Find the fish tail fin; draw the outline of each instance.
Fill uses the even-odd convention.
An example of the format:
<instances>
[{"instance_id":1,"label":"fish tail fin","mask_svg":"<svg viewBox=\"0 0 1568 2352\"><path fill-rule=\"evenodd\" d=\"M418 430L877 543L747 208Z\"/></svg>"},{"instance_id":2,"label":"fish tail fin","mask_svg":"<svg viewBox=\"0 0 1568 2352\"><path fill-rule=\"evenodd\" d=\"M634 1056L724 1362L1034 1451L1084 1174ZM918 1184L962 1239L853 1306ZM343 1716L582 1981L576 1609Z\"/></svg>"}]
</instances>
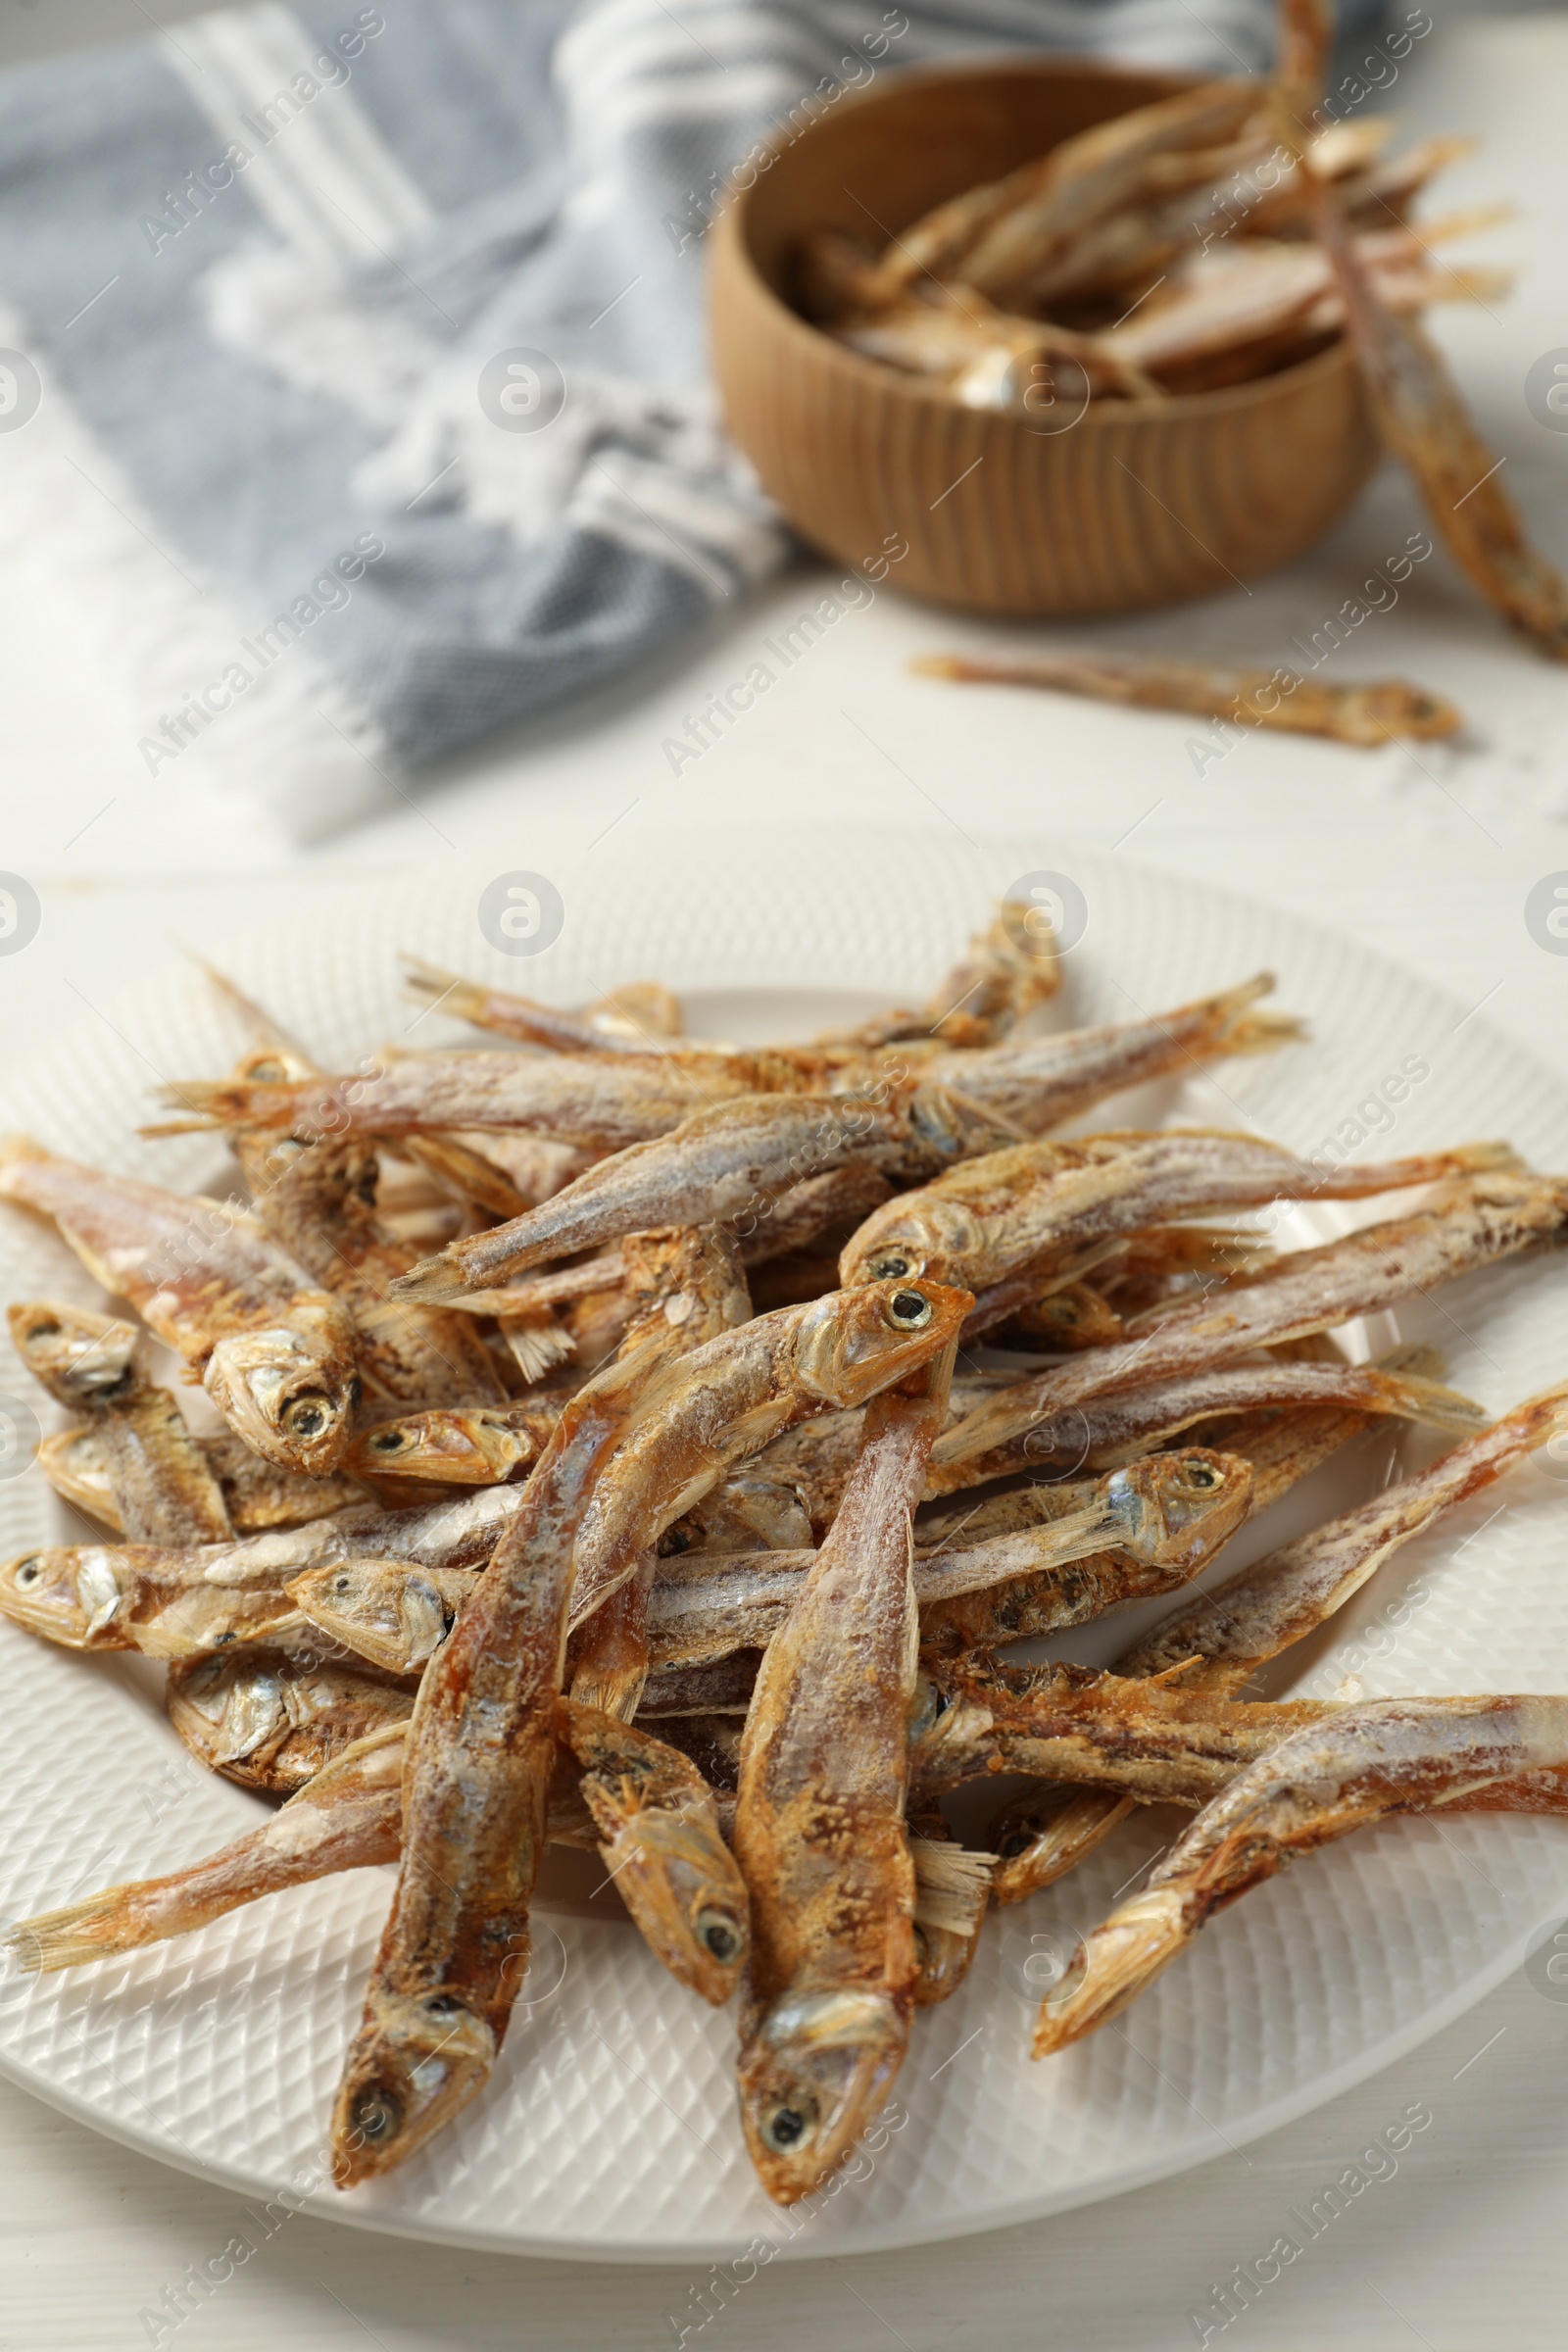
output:
<instances>
[{"instance_id":1,"label":"fish tail fin","mask_svg":"<svg viewBox=\"0 0 1568 2352\"><path fill-rule=\"evenodd\" d=\"M52 1156L47 1150L31 1138L22 1134L12 1134L0 1137L0 1188L4 1187L4 1180L9 1171L26 1164L43 1161Z\"/></svg>"},{"instance_id":2,"label":"fish tail fin","mask_svg":"<svg viewBox=\"0 0 1568 2352\"><path fill-rule=\"evenodd\" d=\"M148 1893L150 1887L133 1884L118 1886L17 1924L0 1936L0 1954L19 1975L35 1975L52 1973L116 1955L157 1938L149 1934L142 1904L135 1899Z\"/></svg>"},{"instance_id":3,"label":"fish tail fin","mask_svg":"<svg viewBox=\"0 0 1568 2352\"><path fill-rule=\"evenodd\" d=\"M433 1004L438 1003L459 1017L472 1018L476 1008L482 1005L488 993L473 982L406 952L401 958L405 968L405 983L411 995Z\"/></svg>"},{"instance_id":4,"label":"fish tail fin","mask_svg":"<svg viewBox=\"0 0 1568 2352\"><path fill-rule=\"evenodd\" d=\"M1485 1407L1454 1390L1430 1379L1406 1373L1396 1377L1400 1415L1429 1426L1466 1436L1490 1426L1493 1416Z\"/></svg>"},{"instance_id":5,"label":"fish tail fin","mask_svg":"<svg viewBox=\"0 0 1568 2352\"><path fill-rule=\"evenodd\" d=\"M549 1305L543 1305L519 1314L506 1314L497 1318L510 1350L528 1386L542 1380L555 1367L570 1358L575 1352L575 1341Z\"/></svg>"},{"instance_id":6,"label":"fish tail fin","mask_svg":"<svg viewBox=\"0 0 1568 2352\"><path fill-rule=\"evenodd\" d=\"M1192 1008L1207 1018L1207 1049L1214 1054L1237 1054L1270 1052L1287 1043L1301 1041L1308 1035L1305 1023L1296 1016L1268 1006L1254 1011L1261 999L1274 991L1276 975L1266 970Z\"/></svg>"},{"instance_id":7,"label":"fish tail fin","mask_svg":"<svg viewBox=\"0 0 1568 2352\"><path fill-rule=\"evenodd\" d=\"M915 1921L923 1927L945 1931L960 1937L971 1937L977 1931L989 1900L992 1876L998 1856L964 1848L955 1842L912 1837L908 1842L915 1875Z\"/></svg>"}]
</instances>

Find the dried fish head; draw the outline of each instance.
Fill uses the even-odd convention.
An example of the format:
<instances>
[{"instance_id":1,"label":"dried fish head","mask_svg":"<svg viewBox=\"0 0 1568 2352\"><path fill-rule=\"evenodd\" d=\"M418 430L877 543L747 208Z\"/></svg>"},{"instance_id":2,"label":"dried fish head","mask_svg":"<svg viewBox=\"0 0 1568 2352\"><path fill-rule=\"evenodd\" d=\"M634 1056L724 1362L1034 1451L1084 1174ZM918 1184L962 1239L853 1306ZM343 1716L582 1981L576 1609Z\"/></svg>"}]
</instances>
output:
<instances>
[{"instance_id":1,"label":"dried fish head","mask_svg":"<svg viewBox=\"0 0 1568 2352\"><path fill-rule=\"evenodd\" d=\"M354 1558L310 1569L287 1585L288 1595L308 1620L360 1655L395 1674L416 1671L433 1653L448 1631L458 1604L439 1573L426 1573L403 1560ZM472 1584L471 1576L460 1580L465 1587Z\"/></svg>"},{"instance_id":2,"label":"dried fish head","mask_svg":"<svg viewBox=\"0 0 1568 2352\"><path fill-rule=\"evenodd\" d=\"M739 2074L743 2125L754 2164L768 2194L778 2203L791 2204L814 2190L843 2158L873 2116L896 2074L907 2041L907 2018L886 1990L864 1986L804 1994L783 2000L764 2016L742 2055Z\"/></svg>"},{"instance_id":3,"label":"dried fish head","mask_svg":"<svg viewBox=\"0 0 1568 2352\"><path fill-rule=\"evenodd\" d=\"M846 1245L840 1263L840 1279L846 1287L872 1281L915 1278L926 1275L940 1282L983 1255L985 1229L980 1218L961 1200L945 1199L932 1187L907 1200L890 1201L867 1220Z\"/></svg>"},{"instance_id":4,"label":"dried fish head","mask_svg":"<svg viewBox=\"0 0 1568 2352\"><path fill-rule=\"evenodd\" d=\"M648 1807L636 1813L602 1850L605 1863L646 1940L675 1978L717 2007L727 2001L738 1985L750 1946L749 1906L744 1883L717 1831L710 1803L690 1819L675 1808Z\"/></svg>"},{"instance_id":5,"label":"dried fish head","mask_svg":"<svg viewBox=\"0 0 1568 2352\"><path fill-rule=\"evenodd\" d=\"M126 1595L115 1553L105 1546L40 1548L20 1555L0 1567L0 1613L52 1642L77 1649L128 1647L115 1621Z\"/></svg>"},{"instance_id":6,"label":"dried fish head","mask_svg":"<svg viewBox=\"0 0 1568 2352\"><path fill-rule=\"evenodd\" d=\"M55 1302L41 1301L12 1306L7 1312L13 1342L24 1364L56 1400L76 1410L107 1403L131 1390L140 1368L134 1363L139 1336L133 1324Z\"/></svg>"},{"instance_id":7,"label":"dried fish head","mask_svg":"<svg viewBox=\"0 0 1568 2352\"><path fill-rule=\"evenodd\" d=\"M538 1447L529 1432L510 1426L504 1415L490 1408L435 1408L387 1421L356 1435L343 1456L343 1466L356 1475L421 1477L443 1484L487 1485L505 1481L514 1470L531 1461Z\"/></svg>"},{"instance_id":8,"label":"dried fish head","mask_svg":"<svg viewBox=\"0 0 1568 2352\"><path fill-rule=\"evenodd\" d=\"M335 1305L300 1301L289 1323L245 1331L220 1341L213 1348L203 1384L231 1426L258 1453L283 1467L320 1476L335 1467L346 1446L360 1386L347 1338L345 1318Z\"/></svg>"},{"instance_id":9,"label":"dried fish head","mask_svg":"<svg viewBox=\"0 0 1568 2352\"><path fill-rule=\"evenodd\" d=\"M1107 1482L1107 1505L1126 1530L1111 1539L1113 1547L1158 1567L1200 1566L1246 1517L1254 1476L1250 1460L1200 1447L1186 1447L1177 1452L1148 1457L1114 1473Z\"/></svg>"},{"instance_id":10,"label":"dried fish head","mask_svg":"<svg viewBox=\"0 0 1568 2352\"><path fill-rule=\"evenodd\" d=\"M972 1294L930 1281L889 1280L831 1294L812 1303L802 1317L795 1348L795 1373L803 1388L838 1407L856 1406L935 1356L956 1340L973 1301Z\"/></svg>"},{"instance_id":11,"label":"dried fish head","mask_svg":"<svg viewBox=\"0 0 1568 2352\"><path fill-rule=\"evenodd\" d=\"M1036 2059L1053 2054L1119 2014L1182 1949L1189 1936L1181 1890L1161 1885L1130 1897L1096 1933L1092 1945L1080 1944L1064 1976L1042 2004L1032 2042L1032 2054Z\"/></svg>"},{"instance_id":12,"label":"dried fish head","mask_svg":"<svg viewBox=\"0 0 1568 2352\"><path fill-rule=\"evenodd\" d=\"M497 2046L492 2029L451 1988L397 1993L377 1986L372 1980L368 2007L376 2033L357 2065L352 2061L340 2085L332 2125L333 2168L336 2184L345 2188L394 2169L442 2129L472 2098L493 2068Z\"/></svg>"}]
</instances>

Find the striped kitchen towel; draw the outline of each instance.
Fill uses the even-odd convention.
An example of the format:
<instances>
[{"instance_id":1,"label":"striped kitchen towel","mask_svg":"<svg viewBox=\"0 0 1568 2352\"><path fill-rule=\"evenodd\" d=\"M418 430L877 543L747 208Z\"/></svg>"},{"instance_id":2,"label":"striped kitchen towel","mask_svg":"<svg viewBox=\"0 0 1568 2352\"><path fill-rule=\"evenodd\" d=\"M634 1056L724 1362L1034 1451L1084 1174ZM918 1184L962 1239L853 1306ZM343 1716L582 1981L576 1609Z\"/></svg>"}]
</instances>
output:
<instances>
[{"instance_id":1,"label":"striped kitchen towel","mask_svg":"<svg viewBox=\"0 0 1568 2352\"><path fill-rule=\"evenodd\" d=\"M17 70L0 82L0 501L30 561L68 569L87 659L127 688L127 758L149 778L201 771L264 800L297 838L317 836L392 804L405 777L485 735L651 662L778 564L788 544L777 518L718 428L703 366L702 233L728 170L784 117L804 122L848 87L943 53L1047 45L1218 72L1267 63L1273 9L1253 0L331 0L318 8L249 7L172 24L156 40Z\"/></svg>"}]
</instances>

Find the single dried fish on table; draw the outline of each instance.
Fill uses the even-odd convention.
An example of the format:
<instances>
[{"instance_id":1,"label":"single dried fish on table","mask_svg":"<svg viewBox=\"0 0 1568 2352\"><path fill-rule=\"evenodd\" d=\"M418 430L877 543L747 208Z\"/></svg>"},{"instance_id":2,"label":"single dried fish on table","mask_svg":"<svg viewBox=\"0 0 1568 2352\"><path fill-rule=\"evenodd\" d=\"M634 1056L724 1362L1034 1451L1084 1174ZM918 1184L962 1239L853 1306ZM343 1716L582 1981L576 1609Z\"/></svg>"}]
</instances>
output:
<instances>
[{"instance_id":1,"label":"single dried fish on table","mask_svg":"<svg viewBox=\"0 0 1568 2352\"><path fill-rule=\"evenodd\" d=\"M1394 678L1328 685L1284 668L1254 669L1085 653L1000 660L942 655L917 658L909 665L918 674L964 682L1024 686L1144 709L1190 712L1281 731L1318 735L1364 748L1379 748L1396 739L1440 740L1456 734L1465 723L1458 708L1434 691Z\"/></svg>"},{"instance_id":2,"label":"single dried fish on table","mask_svg":"<svg viewBox=\"0 0 1568 2352\"><path fill-rule=\"evenodd\" d=\"M55 1302L35 1302L7 1310L12 1341L22 1361L58 1403L88 1418L116 1520L131 1541L160 1544L197 1544L226 1538L233 1532L223 1495L208 1459L171 1396L149 1378L137 1331L126 1323Z\"/></svg>"},{"instance_id":3,"label":"single dried fish on table","mask_svg":"<svg viewBox=\"0 0 1568 2352\"><path fill-rule=\"evenodd\" d=\"M360 1389L353 1326L342 1306L270 1240L251 1213L199 1196L182 1197L48 1153L25 1138L0 1145L0 1197L52 1217L63 1237L105 1291L130 1301L158 1337L181 1354L234 1430L262 1454L291 1470L330 1471L344 1449Z\"/></svg>"}]
</instances>

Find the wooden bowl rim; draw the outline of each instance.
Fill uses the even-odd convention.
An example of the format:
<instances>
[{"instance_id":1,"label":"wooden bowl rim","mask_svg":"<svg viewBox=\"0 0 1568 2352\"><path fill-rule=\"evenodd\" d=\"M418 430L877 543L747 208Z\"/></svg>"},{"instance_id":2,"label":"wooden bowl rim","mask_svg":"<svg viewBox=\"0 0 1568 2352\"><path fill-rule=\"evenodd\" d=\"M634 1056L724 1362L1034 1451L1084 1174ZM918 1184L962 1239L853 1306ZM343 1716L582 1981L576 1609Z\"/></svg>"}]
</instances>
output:
<instances>
[{"instance_id":1,"label":"wooden bowl rim","mask_svg":"<svg viewBox=\"0 0 1568 2352\"><path fill-rule=\"evenodd\" d=\"M1101 430L1126 423L1183 423L1262 406L1284 391L1309 388L1316 377L1332 375L1355 365L1349 342L1344 337L1305 360L1244 382L1204 392L1175 393L1156 397L1091 400L1076 425L1043 434L1006 411L970 408L951 400L942 387L855 351L801 316L767 283L751 250L745 221L749 204L772 163L817 136L822 119L792 136L781 126L763 150L769 159L747 189L730 189L713 223L714 245L709 272L710 293L718 254L725 250L741 269L751 288L803 348L882 398L971 417L985 427L1008 428L1036 439L1063 439L1084 423ZM1076 53L1008 52L998 56L929 62L898 69L891 82L847 92L851 111L859 111L918 81L936 84L1020 74L1048 81L1065 71L1108 81L1164 79L1174 91L1199 85L1204 77L1158 68L1144 69Z\"/></svg>"}]
</instances>

